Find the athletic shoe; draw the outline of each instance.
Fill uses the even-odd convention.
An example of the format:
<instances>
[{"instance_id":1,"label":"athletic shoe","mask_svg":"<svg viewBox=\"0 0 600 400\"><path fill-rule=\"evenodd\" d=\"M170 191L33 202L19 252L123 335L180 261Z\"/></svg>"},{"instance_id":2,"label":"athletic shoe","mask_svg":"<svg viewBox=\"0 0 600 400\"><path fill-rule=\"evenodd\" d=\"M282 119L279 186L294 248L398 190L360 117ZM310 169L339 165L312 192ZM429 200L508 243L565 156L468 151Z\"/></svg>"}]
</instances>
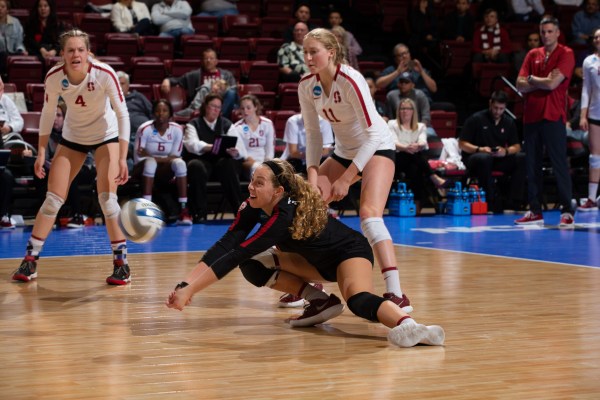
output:
<instances>
[{"instance_id":1,"label":"athletic shoe","mask_svg":"<svg viewBox=\"0 0 600 400\"><path fill-rule=\"evenodd\" d=\"M14 229L15 227L15 226L12 222L10 217L8 215L4 215L0 221L0 229Z\"/></svg>"},{"instance_id":2,"label":"athletic shoe","mask_svg":"<svg viewBox=\"0 0 600 400\"><path fill-rule=\"evenodd\" d=\"M328 214L333 218L339 220L340 218L339 214L338 214L337 210L330 208L328 208Z\"/></svg>"},{"instance_id":3,"label":"athletic shoe","mask_svg":"<svg viewBox=\"0 0 600 400\"><path fill-rule=\"evenodd\" d=\"M514 223L517 225L543 225L544 223L543 215L541 214L534 214L533 212L529 211L527 212L526 212L524 216L520 218L515 220Z\"/></svg>"},{"instance_id":4,"label":"athletic shoe","mask_svg":"<svg viewBox=\"0 0 600 400\"><path fill-rule=\"evenodd\" d=\"M410 305L410 301L406 295L404 293L401 298L394 293L392 292L388 292L383 294L383 298L391 301L400 307L405 312L409 313L413 311L413 307Z\"/></svg>"},{"instance_id":5,"label":"athletic shoe","mask_svg":"<svg viewBox=\"0 0 600 400\"><path fill-rule=\"evenodd\" d=\"M179 225L191 225L193 224L193 220L189 213L188 208L182 208L181 212L177 221L178 226Z\"/></svg>"},{"instance_id":6,"label":"athletic shoe","mask_svg":"<svg viewBox=\"0 0 600 400\"><path fill-rule=\"evenodd\" d=\"M17 281L28 282L33 279L37 278L37 266L36 257L32 256L25 256L20 266L14 273L12 279Z\"/></svg>"},{"instance_id":7,"label":"athletic shoe","mask_svg":"<svg viewBox=\"0 0 600 400\"><path fill-rule=\"evenodd\" d=\"M412 320L405 320L405 321L388 332L388 341L397 346L402 347L412 347L419 343L438 346L443 345L445 337L445 333L442 327L436 325L426 326L422 324L418 324Z\"/></svg>"},{"instance_id":8,"label":"athletic shoe","mask_svg":"<svg viewBox=\"0 0 600 400\"><path fill-rule=\"evenodd\" d=\"M323 323L339 315L343 312L344 306L338 297L333 294L330 294L328 299L320 299L314 300L307 304L302 315L298 317L289 318L287 321L292 327L308 327Z\"/></svg>"},{"instance_id":9,"label":"athletic shoe","mask_svg":"<svg viewBox=\"0 0 600 400\"><path fill-rule=\"evenodd\" d=\"M560 219L559 228L574 228L574 219L572 214L570 213L562 213Z\"/></svg>"},{"instance_id":10,"label":"athletic shoe","mask_svg":"<svg viewBox=\"0 0 600 400\"><path fill-rule=\"evenodd\" d=\"M293 308L300 307L304 305L304 299L298 296L294 295L290 293L288 293L281 296L278 302L278 308ZM323 290L323 285L319 283L316 283L312 285L319 290Z\"/></svg>"},{"instance_id":11,"label":"athletic shoe","mask_svg":"<svg viewBox=\"0 0 600 400\"><path fill-rule=\"evenodd\" d=\"M70 218L67 224L67 228L75 229L84 227L84 220L82 215L80 214L76 214L71 218Z\"/></svg>"},{"instance_id":12,"label":"athletic shoe","mask_svg":"<svg viewBox=\"0 0 600 400\"><path fill-rule=\"evenodd\" d=\"M115 259L114 264L114 269L113 274L106 279L107 284L114 285L125 285L131 281L130 270L129 266L121 261L122 260L116 261Z\"/></svg>"},{"instance_id":13,"label":"athletic shoe","mask_svg":"<svg viewBox=\"0 0 600 400\"><path fill-rule=\"evenodd\" d=\"M594 200L587 198L589 199L586 199L585 203L577 207L577 211L581 211L585 212L590 211L594 211L598 210L598 206L597 204Z\"/></svg>"}]
</instances>

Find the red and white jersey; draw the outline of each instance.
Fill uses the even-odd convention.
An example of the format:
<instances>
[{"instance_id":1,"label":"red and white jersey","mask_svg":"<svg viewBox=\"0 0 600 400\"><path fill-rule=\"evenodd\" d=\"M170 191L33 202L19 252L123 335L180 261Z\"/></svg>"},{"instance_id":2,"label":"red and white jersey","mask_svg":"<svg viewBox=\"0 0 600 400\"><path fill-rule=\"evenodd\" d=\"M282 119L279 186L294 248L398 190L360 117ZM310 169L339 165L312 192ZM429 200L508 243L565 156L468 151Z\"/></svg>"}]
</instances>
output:
<instances>
[{"instance_id":1,"label":"red and white jersey","mask_svg":"<svg viewBox=\"0 0 600 400\"><path fill-rule=\"evenodd\" d=\"M84 80L79 85L73 85L69 81L63 64L59 64L50 69L45 78L45 98L40 123L40 135L49 135L52 129L59 97L65 101L68 110L64 121L63 136L66 140L83 145L94 145L116 137L128 141L130 136L130 121L125 99L115 72L109 65L90 58L88 72Z\"/></svg>"},{"instance_id":2,"label":"red and white jersey","mask_svg":"<svg viewBox=\"0 0 600 400\"><path fill-rule=\"evenodd\" d=\"M256 130L252 131L249 125L242 119L232 125L227 134L233 136L240 138L246 149L247 156L252 157L257 162L263 162L274 158L274 151L275 141L274 126L271 120L261 116L259 124Z\"/></svg>"},{"instance_id":3,"label":"red and white jersey","mask_svg":"<svg viewBox=\"0 0 600 400\"><path fill-rule=\"evenodd\" d=\"M583 63L583 84L581 98L581 108L588 108L588 112L587 117L597 120L600 120L600 59L598 55L593 54L587 57L586 57Z\"/></svg>"},{"instance_id":4,"label":"red and white jersey","mask_svg":"<svg viewBox=\"0 0 600 400\"><path fill-rule=\"evenodd\" d=\"M145 149L148 154L156 158L164 158L169 156L180 157L183 146L183 129L178 123L170 122L166 131L162 136L154 126L154 121L150 120L142 124L138 129L135 140L134 163L136 164L147 157L138 156L137 150L141 149Z\"/></svg>"},{"instance_id":5,"label":"red and white jersey","mask_svg":"<svg viewBox=\"0 0 600 400\"><path fill-rule=\"evenodd\" d=\"M367 83L361 73L346 65L339 64L332 83L329 95L325 93L318 74L307 75L300 80L298 91L302 116L304 121L307 135L307 149L306 153L307 167L319 165L322 153L323 144L319 126L319 115L329 121L332 126L335 137L335 154L345 159L351 159L361 172L376 150L394 150L394 139L386 123L378 113L373 102Z\"/></svg>"}]
</instances>

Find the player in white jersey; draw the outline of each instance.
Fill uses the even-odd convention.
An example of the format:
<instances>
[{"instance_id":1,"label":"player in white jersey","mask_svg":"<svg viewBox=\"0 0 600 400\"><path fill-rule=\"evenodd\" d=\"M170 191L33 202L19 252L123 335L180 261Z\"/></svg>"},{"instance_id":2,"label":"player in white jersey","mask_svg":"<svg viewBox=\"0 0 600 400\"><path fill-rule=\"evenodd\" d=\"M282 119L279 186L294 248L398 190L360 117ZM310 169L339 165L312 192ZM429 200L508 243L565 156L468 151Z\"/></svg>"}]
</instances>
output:
<instances>
[{"instance_id":1,"label":"player in white jersey","mask_svg":"<svg viewBox=\"0 0 600 400\"><path fill-rule=\"evenodd\" d=\"M578 207L578 211L590 211L598 209L598 200L597 195L600 178L600 29L595 29L593 36L593 42L596 49L595 53L589 56L584 60L583 67L583 83L581 101L580 128L585 131L589 131L589 145L590 149L589 166L588 198L585 203Z\"/></svg>"},{"instance_id":2,"label":"player in white jersey","mask_svg":"<svg viewBox=\"0 0 600 400\"><path fill-rule=\"evenodd\" d=\"M114 70L109 66L91 58L89 36L84 32L73 28L60 36L61 55L64 59L47 73L45 81L45 98L40 123L38 153L34 168L36 176L43 179L46 174L44 167L47 144L54 120L59 96L67 103L68 111L63 128L63 136L55 153L48 179L48 190L44 201L36 217L32 233L27 245L26 254L20 266L13 275L14 280L27 282L37 277L37 262L44 243L52 228L58 212L65 200L70 185L82 166L88 152L93 150L97 173L97 186L99 203L105 218L107 230L113 253L114 273L106 279L108 284L123 285L130 282L130 271L126 257L127 251L126 240L118 224L120 209L116 194L117 186L126 183L129 177L126 161L130 131L129 117L124 97Z\"/></svg>"},{"instance_id":3,"label":"player in white jersey","mask_svg":"<svg viewBox=\"0 0 600 400\"><path fill-rule=\"evenodd\" d=\"M293 165L295 170L299 172L306 173L306 160L305 156L306 150L306 132L301 114L295 114L286 121L283 140L287 144L280 158L289 162ZM333 149L334 141L333 132L330 123L322 117L319 117L320 131L323 138L323 146L322 157L328 157Z\"/></svg>"},{"instance_id":4,"label":"player in white jersey","mask_svg":"<svg viewBox=\"0 0 600 400\"><path fill-rule=\"evenodd\" d=\"M238 136L246 149L247 156L243 164L244 174L247 179L251 178L252 174L257 166L262 162L270 160L274 158L275 137L273 124L271 120L260 115L261 114L262 106L259 100L256 96L250 94L243 96L240 100L240 108L242 112L242 119L233 124L227 134L233 136Z\"/></svg>"},{"instance_id":5,"label":"player in white jersey","mask_svg":"<svg viewBox=\"0 0 600 400\"><path fill-rule=\"evenodd\" d=\"M383 214L395 172L394 139L386 123L377 112L364 77L357 71L345 64L343 49L333 34L326 29L316 28L304 37L304 57L311 73L301 79L298 90L299 98L307 135L307 148L306 153L308 181L318 187L327 203L341 200L347 195L350 186L362 178L359 212L362 230L372 246L386 284L384 296L399 305L407 312L413 311L409 300L402 292L392 239L383 221ZM322 136L319 129L319 116L328 120L332 126L336 141L333 155L319 165L322 149Z\"/></svg>"},{"instance_id":6,"label":"player in white jersey","mask_svg":"<svg viewBox=\"0 0 600 400\"><path fill-rule=\"evenodd\" d=\"M155 176L161 181L170 181L174 174L178 193L178 201L180 205L180 212L177 223L181 225L192 225L192 220L187 208L187 167L181 156L183 145L183 131L181 125L169 121L173 115L172 105L164 98L154 103L153 112L154 119L143 123L137 130L134 149L134 170L133 174L137 176L142 175L142 189L144 198L151 201L154 184Z\"/></svg>"}]
</instances>

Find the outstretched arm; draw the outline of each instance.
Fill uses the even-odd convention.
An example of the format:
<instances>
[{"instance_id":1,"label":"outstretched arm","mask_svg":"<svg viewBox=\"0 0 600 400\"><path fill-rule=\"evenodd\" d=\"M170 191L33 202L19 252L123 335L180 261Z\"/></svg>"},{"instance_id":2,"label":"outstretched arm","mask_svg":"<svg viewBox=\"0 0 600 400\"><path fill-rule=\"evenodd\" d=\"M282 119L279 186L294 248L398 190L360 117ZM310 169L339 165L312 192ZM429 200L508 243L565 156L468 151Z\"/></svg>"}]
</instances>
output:
<instances>
[{"instance_id":1,"label":"outstretched arm","mask_svg":"<svg viewBox=\"0 0 600 400\"><path fill-rule=\"evenodd\" d=\"M169 296L166 302L166 307L182 310L185 306L189 304L193 295L216 282L218 279L213 270L207 264L202 261L200 261L196 266L186 277L185 281L178 285L178 286Z\"/></svg>"}]
</instances>

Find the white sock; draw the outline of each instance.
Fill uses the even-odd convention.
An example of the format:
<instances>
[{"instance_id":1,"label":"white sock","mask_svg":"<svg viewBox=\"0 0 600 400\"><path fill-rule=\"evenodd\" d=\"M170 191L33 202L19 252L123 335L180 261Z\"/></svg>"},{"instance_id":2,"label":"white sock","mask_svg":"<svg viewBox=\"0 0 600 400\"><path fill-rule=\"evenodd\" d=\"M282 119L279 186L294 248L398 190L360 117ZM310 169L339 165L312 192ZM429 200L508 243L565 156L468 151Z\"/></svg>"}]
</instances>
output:
<instances>
[{"instance_id":1,"label":"white sock","mask_svg":"<svg viewBox=\"0 0 600 400\"><path fill-rule=\"evenodd\" d=\"M322 299L325 300L329 298L329 295L325 292L321 290L317 289L313 286L307 283L305 283L305 285L303 289L300 294L300 297L310 302L310 301L318 299Z\"/></svg>"},{"instance_id":2,"label":"white sock","mask_svg":"<svg viewBox=\"0 0 600 400\"><path fill-rule=\"evenodd\" d=\"M594 201L596 200L597 192L599 184L597 183L588 182L588 198Z\"/></svg>"},{"instance_id":3,"label":"white sock","mask_svg":"<svg viewBox=\"0 0 600 400\"><path fill-rule=\"evenodd\" d=\"M390 267L382 270L384 280L386 287L386 292L390 292L395 294L400 297L403 295L400 285L400 279L398 269L395 267Z\"/></svg>"},{"instance_id":4,"label":"white sock","mask_svg":"<svg viewBox=\"0 0 600 400\"><path fill-rule=\"evenodd\" d=\"M149 201L152 201L152 195L143 195L143 198Z\"/></svg>"}]
</instances>

